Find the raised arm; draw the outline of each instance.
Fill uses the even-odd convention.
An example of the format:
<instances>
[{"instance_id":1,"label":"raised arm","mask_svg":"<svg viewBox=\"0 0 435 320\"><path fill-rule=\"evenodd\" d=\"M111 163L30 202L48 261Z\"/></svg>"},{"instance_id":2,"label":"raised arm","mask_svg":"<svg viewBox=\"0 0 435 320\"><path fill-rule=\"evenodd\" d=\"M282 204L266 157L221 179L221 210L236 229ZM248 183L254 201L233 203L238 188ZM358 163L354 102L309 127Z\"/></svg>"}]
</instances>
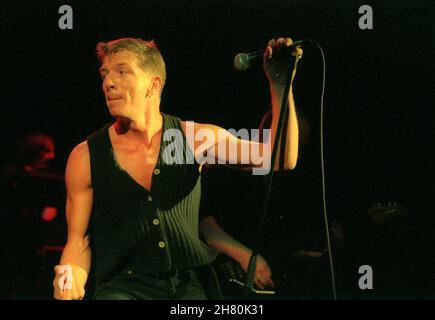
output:
<instances>
[{"instance_id":1,"label":"raised arm","mask_svg":"<svg viewBox=\"0 0 435 320\"><path fill-rule=\"evenodd\" d=\"M82 299L85 292L84 288L90 270L91 260L91 253L87 231L93 203L93 191L91 185L90 160L88 146L85 141L75 147L71 153L68 160L66 169L65 178L67 192L66 213L68 232L67 242L63 251L59 265L55 267L54 294L54 298L59 299L67 300L74 299Z\"/></svg>"},{"instance_id":2,"label":"raised arm","mask_svg":"<svg viewBox=\"0 0 435 320\"><path fill-rule=\"evenodd\" d=\"M284 56L290 54L286 48L292 44L292 40L288 38L280 38L276 40L270 40L264 56L264 70L269 81L271 98L272 120L270 134L263 142L252 141L250 136L246 139L238 135L234 135L228 131L215 125L184 122L182 123L187 139L194 151L197 160L201 159L208 162L214 159L215 163L230 164L242 164L257 167L269 168L271 152L275 140L282 100L289 67L289 59ZM285 119L287 130L282 134L285 138L285 145L282 151L280 142L274 169L290 170L295 168L297 162L299 133L292 88L290 88L288 100L289 110ZM279 160L281 152L284 152L284 168L279 168ZM301 56L301 49L297 48L292 54ZM238 130L238 134L243 134L242 130Z\"/></svg>"},{"instance_id":3,"label":"raised arm","mask_svg":"<svg viewBox=\"0 0 435 320\"><path fill-rule=\"evenodd\" d=\"M285 85L288 77L289 59L282 59L282 54L288 54L286 47L290 46L293 41L289 38L279 38L278 40L270 39L264 58L264 67L265 73L269 81L271 99L272 111L271 138L271 148L273 148L273 144L277 130L278 123L282 100L284 93ZM274 170L282 169L287 170L293 170L296 166L298 157L299 137L299 130L293 93L293 87L290 87L288 98L288 113L285 119L287 130L282 132L285 138L284 157L284 168L279 168L279 163L280 155L283 151L281 147L281 140L278 144L279 148L274 166ZM291 54L295 56L302 56L302 50L298 48ZM277 60L274 56L278 56Z\"/></svg>"}]
</instances>

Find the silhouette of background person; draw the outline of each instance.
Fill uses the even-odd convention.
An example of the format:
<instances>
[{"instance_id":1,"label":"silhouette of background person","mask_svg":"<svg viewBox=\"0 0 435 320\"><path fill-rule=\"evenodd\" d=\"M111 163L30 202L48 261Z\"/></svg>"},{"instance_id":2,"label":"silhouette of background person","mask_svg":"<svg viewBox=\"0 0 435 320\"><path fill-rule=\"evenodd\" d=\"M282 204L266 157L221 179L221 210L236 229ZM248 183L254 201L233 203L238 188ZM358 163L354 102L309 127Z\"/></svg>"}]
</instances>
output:
<instances>
[{"instance_id":1,"label":"silhouette of background person","mask_svg":"<svg viewBox=\"0 0 435 320\"><path fill-rule=\"evenodd\" d=\"M2 264L2 278L3 282L1 295L7 298L49 298L45 279L51 271L50 258L59 254L60 247L65 238L64 231L65 222L62 207L64 196L64 184L62 175L52 170L52 164L56 157L54 140L51 136L41 133L30 133L18 142L15 159L3 166L1 170L0 181L1 193L1 245L2 255L6 262Z\"/></svg>"}]
</instances>

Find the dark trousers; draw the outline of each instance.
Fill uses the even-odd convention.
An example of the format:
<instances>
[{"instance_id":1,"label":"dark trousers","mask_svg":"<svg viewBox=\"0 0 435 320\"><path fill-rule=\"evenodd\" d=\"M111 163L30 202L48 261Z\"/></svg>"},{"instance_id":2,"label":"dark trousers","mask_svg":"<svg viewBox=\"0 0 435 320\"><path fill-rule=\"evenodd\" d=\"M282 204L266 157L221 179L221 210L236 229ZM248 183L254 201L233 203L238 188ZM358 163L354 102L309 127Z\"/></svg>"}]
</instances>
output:
<instances>
[{"instance_id":1,"label":"dark trousers","mask_svg":"<svg viewBox=\"0 0 435 320\"><path fill-rule=\"evenodd\" d=\"M125 270L107 282L97 287L94 294L93 299L98 300L205 300L206 296L202 286L196 277L194 270L189 269L179 270L164 273L144 274L138 274L131 270Z\"/></svg>"}]
</instances>

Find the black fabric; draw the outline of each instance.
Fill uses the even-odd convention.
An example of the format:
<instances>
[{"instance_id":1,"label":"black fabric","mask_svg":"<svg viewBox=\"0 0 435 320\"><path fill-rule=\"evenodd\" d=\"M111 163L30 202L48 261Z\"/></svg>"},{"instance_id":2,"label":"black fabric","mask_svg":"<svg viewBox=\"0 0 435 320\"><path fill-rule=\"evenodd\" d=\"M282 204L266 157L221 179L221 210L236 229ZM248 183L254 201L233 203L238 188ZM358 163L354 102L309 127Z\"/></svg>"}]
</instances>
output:
<instances>
[{"instance_id":1,"label":"black fabric","mask_svg":"<svg viewBox=\"0 0 435 320\"><path fill-rule=\"evenodd\" d=\"M94 295L93 299L98 300L190 300L205 300L206 298L202 285L197 279L194 270L190 269L182 270L174 270L171 272L160 274L137 274L130 270L126 269L114 278L98 288Z\"/></svg>"},{"instance_id":2,"label":"black fabric","mask_svg":"<svg viewBox=\"0 0 435 320\"><path fill-rule=\"evenodd\" d=\"M92 185L94 196L94 204L90 232L94 266L97 285L108 280L127 267L137 273L143 274L168 271L183 268L190 268L208 263L214 259L216 252L201 242L198 233L198 216L201 194L201 182L197 164L169 164L164 158L164 153L171 150L179 151L177 162L181 161L179 157L183 156L192 157L192 152L187 144L178 118L163 114L163 127L160 154L152 179L152 188L148 191L140 185L125 171L118 164L115 157L108 132L109 124L89 137L88 142L90 152ZM180 134L181 139L170 139L174 132ZM152 222L156 219L160 222L156 225ZM164 241L164 247L159 246Z\"/></svg>"}]
</instances>

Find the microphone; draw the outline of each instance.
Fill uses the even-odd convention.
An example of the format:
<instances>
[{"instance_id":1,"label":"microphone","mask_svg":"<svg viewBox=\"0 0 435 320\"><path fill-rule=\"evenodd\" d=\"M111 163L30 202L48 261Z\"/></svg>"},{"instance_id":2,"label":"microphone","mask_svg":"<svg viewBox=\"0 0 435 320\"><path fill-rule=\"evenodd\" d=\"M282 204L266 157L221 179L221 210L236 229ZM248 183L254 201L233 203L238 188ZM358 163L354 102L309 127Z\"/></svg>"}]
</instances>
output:
<instances>
[{"instance_id":1,"label":"microphone","mask_svg":"<svg viewBox=\"0 0 435 320\"><path fill-rule=\"evenodd\" d=\"M263 57L265 51L264 49L248 53L241 53L237 54L234 58L234 68L240 71L244 71L251 67L252 63L256 61ZM296 47L300 46L312 41L313 40L301 40L293 42L290 46L286 48L292 49Z\"/></svg>"}]
</instances>

